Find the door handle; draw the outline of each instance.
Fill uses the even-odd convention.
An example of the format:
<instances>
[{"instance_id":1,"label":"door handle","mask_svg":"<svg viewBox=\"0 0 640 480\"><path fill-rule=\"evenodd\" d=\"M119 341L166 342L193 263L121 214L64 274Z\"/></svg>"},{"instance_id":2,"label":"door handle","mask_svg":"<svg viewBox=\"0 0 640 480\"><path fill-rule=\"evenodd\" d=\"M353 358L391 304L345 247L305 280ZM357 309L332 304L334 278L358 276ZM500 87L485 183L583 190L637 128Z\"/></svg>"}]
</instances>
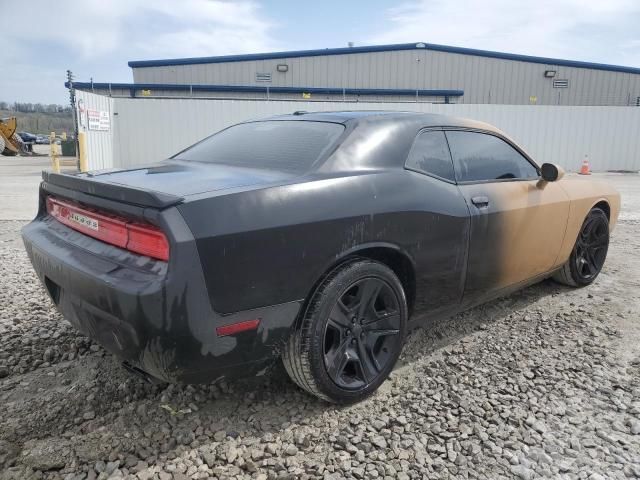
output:
<instances>
[{"instance_id":1,"label":"door handle","mask_svg":"<svg viewBox=\"0 0 640 480\"><path fill-rule=\"evenodd\" d=\"M486 196L475 196L471 198L471 202L477 207L480 208L484 208L488 207L489 203L489 198Z\"/></svg>"}]
</instances>

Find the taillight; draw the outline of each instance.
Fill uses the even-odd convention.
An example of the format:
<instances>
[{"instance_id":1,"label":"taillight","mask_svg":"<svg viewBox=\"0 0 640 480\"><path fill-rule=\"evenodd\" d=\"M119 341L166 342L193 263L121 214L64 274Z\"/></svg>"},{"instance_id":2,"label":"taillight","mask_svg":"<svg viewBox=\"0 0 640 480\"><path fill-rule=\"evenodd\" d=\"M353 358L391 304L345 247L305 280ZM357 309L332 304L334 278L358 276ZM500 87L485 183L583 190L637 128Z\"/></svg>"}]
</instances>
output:
<instances>
[{"instance_id":1,"label":"taillight","mask_svg":"<svg viewBox=\"0 0 640 480\"><path fill-rule=\"evenodd\" d=\"M163 232L154 226L142 224L134 224L132 223L127 225L128 233L128 242L126 247L128 250L155 258L161 259L166 261L169 257L169 245L166 237Z\"/></svg>"},{"instance_id":2,"label":"taillight","mask_svg":"<svg viewBox=\"0 0 640 480\"><path fill-rule=\"evenodd\" d=\"M77 206L71 203L61 201L48 196L47 201L47 212L62 223L76 230L103 241L126 249L128 238L126 224L126 220L94 212Z\"/></svg>"},{"instance_id":3,"label":"taillight","mask_svg":"<svg viewBox=\"0 0 640 480\"><path fill-rule=\"evenodd\" d=\"M136 253L167 261L169 257L169 243L163 232L156 227L151 225L132 221L122 217L104 212L100 212L68 202L51 197L47 197L46 204L48 213L62 223L87 235L102 241Z\"/></svg>"}]
</instances>

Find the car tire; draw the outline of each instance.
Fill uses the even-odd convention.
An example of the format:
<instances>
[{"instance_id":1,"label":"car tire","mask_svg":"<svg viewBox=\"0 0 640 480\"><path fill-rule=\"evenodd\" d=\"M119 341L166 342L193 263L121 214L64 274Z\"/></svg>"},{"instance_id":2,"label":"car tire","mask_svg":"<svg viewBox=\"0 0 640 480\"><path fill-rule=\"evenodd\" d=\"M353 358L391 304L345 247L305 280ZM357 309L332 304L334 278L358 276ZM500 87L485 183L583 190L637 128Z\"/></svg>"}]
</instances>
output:
<instances>
[{"instance_id":1,"label":"car tire","mask_svg":"<svg viewBox=\"0 0 640 480\"><path fill-rule=\"evenodd\" d=\"M392 370L401 352L407 332L408 311L405 293L401 282L391 269L382 263L366 259L355 259L339 266L326 276L312 295L289 338L283 353L283 363L291 379L304 390L327 401L342 404L355 403L372 394L385 380Z\"/></svg>"},{"instance_id":2,"label":"car tire","mask_svg":"<svg viewBox=\"0 0 640 480\"><path fill-rule=\"evenodd\" d=\"M574 287L581 287L589 285L597 278L604 264L608 250L609 240L609 222L606 214L601 208L593 208L586 217L581 228L569 259L553 276L553 279L562 284Z\"/></svg>"}]
</instances>

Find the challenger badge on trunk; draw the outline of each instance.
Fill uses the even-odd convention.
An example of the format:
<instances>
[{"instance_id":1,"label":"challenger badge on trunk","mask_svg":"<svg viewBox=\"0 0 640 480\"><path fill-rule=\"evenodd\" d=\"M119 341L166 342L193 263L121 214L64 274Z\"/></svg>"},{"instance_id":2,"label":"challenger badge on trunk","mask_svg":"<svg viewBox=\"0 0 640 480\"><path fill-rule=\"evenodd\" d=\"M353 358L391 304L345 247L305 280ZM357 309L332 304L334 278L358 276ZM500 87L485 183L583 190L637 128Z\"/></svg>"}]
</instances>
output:
<instances>
[{"instance_id":1,"label":"challenger badge on trunk","mask_svg":"<svg viewBox=\"0 0 640 480\"><path fill-rule=\"evenodd\" d=\"M72 221L92 229L93 230L99 230L99 224L98 220L80 214L75 212L70 212L68 218Z\"/></svg>"}]
</instances>

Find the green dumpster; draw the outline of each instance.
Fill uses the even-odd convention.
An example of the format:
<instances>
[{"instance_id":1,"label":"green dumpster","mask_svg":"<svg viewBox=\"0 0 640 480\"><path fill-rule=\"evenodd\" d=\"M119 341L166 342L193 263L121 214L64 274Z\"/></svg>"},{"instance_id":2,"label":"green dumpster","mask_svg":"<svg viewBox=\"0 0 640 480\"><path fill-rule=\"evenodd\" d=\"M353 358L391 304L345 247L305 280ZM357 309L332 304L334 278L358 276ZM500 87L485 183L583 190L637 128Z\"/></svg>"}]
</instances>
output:
<instances>
[{"instance_id":1,"label":"green dumpster","mask_svg":"<svg viewBox=\"0 0 640 480\"><path fill-rule=\"evenodd\" d=\"M76 156L76 144L75 140L66 140L61 142L61 150L62 156Z\"/></svg>"}]
</instances>

